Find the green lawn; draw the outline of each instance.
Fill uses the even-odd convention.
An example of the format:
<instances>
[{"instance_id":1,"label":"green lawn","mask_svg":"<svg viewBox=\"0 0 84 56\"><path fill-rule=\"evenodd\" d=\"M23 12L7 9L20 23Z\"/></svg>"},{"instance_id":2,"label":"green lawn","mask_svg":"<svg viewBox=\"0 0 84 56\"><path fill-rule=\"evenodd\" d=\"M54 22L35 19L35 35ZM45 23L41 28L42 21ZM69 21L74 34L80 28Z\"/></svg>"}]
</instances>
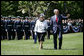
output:
<instances>
[{"instance_id":1,"label":"green lawn","mask_svg":"<svg viewBox=\"0 0 84 56\"><path fill-rule=\"evenodd\" d=\"M39 43L35 44L34 45L34 40L32 38L29 40L9 40L11 41L6 40L2 40L1 43L1 55L83 55L83 33L81 32L79 33L75 33L63 34L63 42L62 49L61 50L57 49L59 50L54 50L53 43L53 38L51 34L51 39L50 40L46 39L45 40L44 45L43 43L44 49L40 50L39 49Z\"/></svg>"}]
</instances>

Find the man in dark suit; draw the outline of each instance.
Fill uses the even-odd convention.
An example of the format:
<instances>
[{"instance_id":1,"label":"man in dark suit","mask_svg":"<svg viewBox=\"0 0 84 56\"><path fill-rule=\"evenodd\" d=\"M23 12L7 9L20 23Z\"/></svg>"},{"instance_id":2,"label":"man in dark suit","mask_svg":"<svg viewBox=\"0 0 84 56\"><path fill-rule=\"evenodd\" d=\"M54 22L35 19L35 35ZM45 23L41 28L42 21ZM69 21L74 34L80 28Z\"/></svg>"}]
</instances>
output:
<instances>
[{"instance_id":1,"label":"man in dark suit","mask_svg":"<svg viewBox=\"0 0 84 56\"><path fill-rule=\"evenodd\" d=\"M55 15L51 17L50 23L52 31L53 31L53 35L54 39L53 37L54 43L54 49L57 49L57 34L59 34L59 49L61 49L62 43L62 20L63 18L67 18L71 15L69 14L66 15L68 16L64 16L59 14L59 10L58 9L54 9L54 13Z\"/></svg>"}]
</instances>

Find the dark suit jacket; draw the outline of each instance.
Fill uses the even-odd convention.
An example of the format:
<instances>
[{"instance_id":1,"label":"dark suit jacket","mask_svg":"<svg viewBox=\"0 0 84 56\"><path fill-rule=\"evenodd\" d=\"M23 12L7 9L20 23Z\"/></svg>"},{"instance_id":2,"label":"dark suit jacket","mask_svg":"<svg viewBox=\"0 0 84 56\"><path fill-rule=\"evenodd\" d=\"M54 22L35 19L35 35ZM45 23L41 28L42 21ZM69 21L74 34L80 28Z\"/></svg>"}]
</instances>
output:
<instances>
[{"instance_id":1,"label":"dark suit jacket","mask_svg":"<svg viewBox=\"0 0 84 56\"><path fill-rule=\"evenodd\" d=\"M59 31L62 31L62 19L68 18L66 16L60 15L56 16L58 17L58 24L56 21L56 17L54 17L57 15L55 15L53 16L52 16L50 21L51 29L53 32L54 33L58 32L57 31L57 26L59 29Z\"/></svg>"}]
</instances>

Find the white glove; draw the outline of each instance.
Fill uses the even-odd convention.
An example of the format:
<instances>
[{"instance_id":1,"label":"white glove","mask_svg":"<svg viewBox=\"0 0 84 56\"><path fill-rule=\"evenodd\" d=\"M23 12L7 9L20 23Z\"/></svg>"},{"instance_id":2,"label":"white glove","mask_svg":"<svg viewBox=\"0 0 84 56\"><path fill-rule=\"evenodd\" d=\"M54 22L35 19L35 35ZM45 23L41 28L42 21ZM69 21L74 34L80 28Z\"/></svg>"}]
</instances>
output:
<instances>
[{"instance_id":1,"label":"white glove","mask_svg":"<svg viewBox=\"0 0 84 56\"><path fill-rule=\"evenodd\" d=\"M16 31L16 29L13 30Z\"/></svg>"},{"instance_id":2,"label":"white glove","mask_svg":"<svg viewBox=\"0 0 84 56\"><path fill-rule=\"evenodd\" d=\"M5 31L7 32L7 28Z\"/></svg>"},{"instance_id":3,"label":"white glove","mask_svg":"<svg viewBox=\"0 0 84 56\"><path fill-rule=\"evenodd\" d=\"M35 34L36 35L37 35L36 31Z\"/></svg>"}]
</instances>

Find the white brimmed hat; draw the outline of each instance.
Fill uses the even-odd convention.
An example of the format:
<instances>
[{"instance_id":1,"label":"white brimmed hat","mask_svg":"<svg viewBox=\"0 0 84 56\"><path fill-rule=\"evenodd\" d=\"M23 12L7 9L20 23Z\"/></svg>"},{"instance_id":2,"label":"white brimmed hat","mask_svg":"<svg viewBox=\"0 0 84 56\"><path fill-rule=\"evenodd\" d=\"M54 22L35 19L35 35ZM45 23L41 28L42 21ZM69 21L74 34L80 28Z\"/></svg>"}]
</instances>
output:
<instances>
[{"instance_id":1,"label":"white brimmed hat","mask_svg":"<svg viewBox=\"0 0 84 56\"><path fill-rule=\"evenodd\" d=\"M40 17L44 17L45 16L42 12L40 15Z\"/></svg>"}]
</instances>

